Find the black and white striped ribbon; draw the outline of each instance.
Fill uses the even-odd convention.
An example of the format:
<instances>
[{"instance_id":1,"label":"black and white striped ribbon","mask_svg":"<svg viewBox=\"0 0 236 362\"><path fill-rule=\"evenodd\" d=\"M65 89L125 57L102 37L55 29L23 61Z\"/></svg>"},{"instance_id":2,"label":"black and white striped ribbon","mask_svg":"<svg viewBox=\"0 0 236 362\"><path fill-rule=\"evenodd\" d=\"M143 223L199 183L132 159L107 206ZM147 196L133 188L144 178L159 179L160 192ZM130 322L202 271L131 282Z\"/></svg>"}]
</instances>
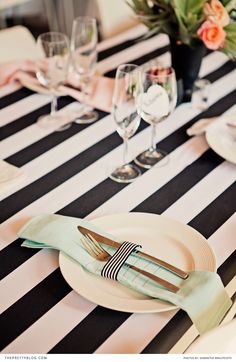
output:
<instances>
[{"instance_id":1,"label":"black and white striped ribbon","mask_svg":"<svg viewBox=\"0 0 236 362\"><path fill-rule=\"evenodd\" d=\"M121 244L121 245L114 254L105 265L102 270L101 273L102 276L110 279L117 280L117 277L120 270L129 256L132 252L136 251L136 249L140 247L141 249L141 245L139 245L129 242L125 242Z\"/></svg>"}]
</instances>

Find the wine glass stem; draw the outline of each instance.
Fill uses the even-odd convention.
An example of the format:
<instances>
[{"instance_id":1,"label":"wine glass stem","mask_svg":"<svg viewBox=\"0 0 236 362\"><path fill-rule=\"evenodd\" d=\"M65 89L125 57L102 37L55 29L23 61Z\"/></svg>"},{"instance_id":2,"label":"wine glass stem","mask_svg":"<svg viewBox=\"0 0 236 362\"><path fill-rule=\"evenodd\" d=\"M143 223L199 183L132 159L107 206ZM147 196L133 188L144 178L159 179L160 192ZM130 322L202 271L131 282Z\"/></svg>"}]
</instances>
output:
<instances>
[{"instance_id":1,"label":"wine glass stem","mask_svg":"<svg viewBox=\"0 0 236 362\"><path fill-rule=\"evenodd\" d=\"M51 110L50 115L53 116L56 114L57 110L57 96L54 94L53 93L51 104Z\"/></svg>"},{"instance_id":2,"label":"wine glass stem","mask_svg":"<svg viewBox=\"0 0 236 362\"><path fill-rule=\"evenodd\" d=\"M151 126L151 141L150 150L153 151L156 149L156 124L153 123Z\"/></svg>"},{"instance_id":3,"label":"wine glass stem","mask_svg":"<svg viewBox=\"0 0 236 362\"><path fill-rule=\"evenodd\" d=\"M84 104L88 104L89 100L89 79L87 78L83 80L82 79L81 85L81 89L83 101Z\"/></svg>"},{"instance_id":4,"label":"wine glass stem","mask_svg":"<svg viewBox=\"0 0 236 362\"><path fill-rule=\"evenodd\" d=\"M124 144L123 149L124 149L123 154L123 165L125 165L129 162L127 161L128 149L128 141L127 139L123 139L123 146Z\"/></svg>"}]
</instances>

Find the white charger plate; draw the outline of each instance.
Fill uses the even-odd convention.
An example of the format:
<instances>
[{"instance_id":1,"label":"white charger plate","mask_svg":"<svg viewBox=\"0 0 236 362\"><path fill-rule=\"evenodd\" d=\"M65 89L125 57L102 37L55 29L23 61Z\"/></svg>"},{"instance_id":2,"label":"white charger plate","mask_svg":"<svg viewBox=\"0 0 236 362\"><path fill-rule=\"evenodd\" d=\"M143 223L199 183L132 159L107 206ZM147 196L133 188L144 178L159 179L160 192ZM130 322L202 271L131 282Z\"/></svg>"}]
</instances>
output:
<instances>
[{"instance_id":1,"label":"white charger plate","mask_svg":"<svg viewBox=\"0 0 236 362\"><path fill-rule=\"evenodd\" d=\"M93 224L118 237L122 240L128 240L142 245L144 251L157 257L167 261L187 271L198 270L216 271L216 260L213 252L206 239L198 232L189 226L160 215L144 213L127 213L106 216L92 220ZM79 294L91 301L99 305L115 310L129 312L145 313L160 312L178 308L167 302L152 298L137 292L126 287L115 281L109 280L92 274L85 270L75 261L61 252L59 258L59 263L62 274L69 285Z\"/></svg>"},{"instance_id":2,"label":"white charger plate","mask_svg":"<svg viewBox=\"0 0 236 362\"><path fill-rule=\"evenodd\" d=\"M209 145L215 152L226 160L235 164L236 164L236 142L233 137L230 133L225 123L219 123L214 126L215 127L210 127L206 132L206 138L207 142Z\"/></svg>"}]
</instances>

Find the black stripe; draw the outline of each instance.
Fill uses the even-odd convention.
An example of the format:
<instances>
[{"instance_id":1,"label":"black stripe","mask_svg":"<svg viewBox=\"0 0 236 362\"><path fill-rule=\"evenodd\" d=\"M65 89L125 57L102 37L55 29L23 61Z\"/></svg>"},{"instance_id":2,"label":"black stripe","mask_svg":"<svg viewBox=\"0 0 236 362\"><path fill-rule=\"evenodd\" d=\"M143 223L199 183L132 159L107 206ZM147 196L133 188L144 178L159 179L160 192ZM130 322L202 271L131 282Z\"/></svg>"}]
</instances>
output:
<instances>
[{"instance_id":1,"label":"black stripe","mask_svg":"<svg viewBox=\"0 0 236 362\"><path fill-rule=\"evenodd\" d=\"M192 322L186 313L181 309L162 329L144 349L141 353L144 354L153 354L151 353L160 354L164 354L169 352L170 350L178 341L191 326Z\"/></svg>"},{"instance_id":2,"label":"black stripe","mask_svg":"<svg viewBox=\"0 0 236 362\"><path fill-rule=\"evenodd\" d=\"M122 42L99 52L98 55L98 61L101 61L106 58L124 50L138 43L140 43L140 46L142 46L142 37L136 37Z\"/></svg>"},{"instance_id":3,"label":"black stripe","mask_svg":"<svg viewBox=\"0 0 236 362\"><path fill-rule=\"evenodd\" d=\"M192 322L188 316L184 311L180 310L166 325L154 338L145 348L142 352L144 354L152 354L150 353L164 354L169 352L184 334L192 326ZM236 251L226 260L217 271L221 278L224 285L225 286L232 280L235 275L236 267Z\"/></svg>"},{"instance_id":4,"label":"black stripe","mask_svg":"<svg viewBox=\"0 0 236 362\"><path fill-rule=\"evenodd\" d=\"M0 141L14 134L35 123L40 116L45 115L50 113L50 104L48 104L35 110L11 122L0 128ZM69 104L73 101L70 97L63 97L58 100L58 109L60 109Z\"/></svg>"},{"instance_id":5,"label":"black stripe","mask_svg":"<svg viewBox=\"0 0 236 362\"><path fill-rule=\"evenodd\" d=\"M197 230L201 233L207 238L219 228L223 223L227 221L230 216L236 211L236 202L235 204L236 196L236 181L231 186L226 189L222 194L218 196L214 202L210 204L197 216L188 224Z\"/></svg>"},{"instance_id":6,"label":"black stripe","mask_svg":"<svg viewBox=\"0 0 236 362\"><path fill-rule=\"evenodd\" d=\"M146 210L146 207L150 212L156 208L161 208L155 212L159 213L168 207L193 186L197 182L221 162L221 158L209 150L191 165L184 170L172 180L168 184L168 192L165 191L165 186L154 195L156 198L158 193L163 196L161 199L159 196L159 202L153 202L153 206L147 204L145 201L133 210ZM106 179L96 186L57 212L58 214L83 218L128 185L114 182L110 179ZM24 261L28 260L28 254L22 251L18 260L18 246L13 242L0 252L1 277L5 276L16 267L16 264L20 265ZM185 125L163 140L157 145L161 148L166 149L169 153L188 139L186 132L187 127L201 117L201 114ZM220 110L228 109L234 103L234 99L233 92L211 107L207 111L209 115L217 115ZM0 203L0 207L4 212L0 218L5 219L14 214L14 210L18 207L13 194L10 198L11 203L6 201L8 198L4 200ZM29 184L25 193L26 201L22 196L21 191L18 192L19 202L31 202L31 196L33 192ZM11 255L10 260L16 260L12 267L7 261ZM115 142L112 137L111 143L122 142L117 137ZM43 187L44 193L48 182L45 181ZM194 179L191 174L192 170L196 174ZM175 188L175 183L178 184L178 189ZM94 146L94 152L96 155L96 147ZM85 158L90 158L86 153ZM152 197L147 199L152 200ZM16 241L17 245L20 242ZM211 162L209 165L209 158ZM33 189L35 188L33 183Z\"/></svg>"},{"instance_id":7,"label":"black stripe","mask_svg":"<svg viewBox=\"0 0 236 362\"><path fill-rule=\"evenodd\" d=\"M149 212L159 214L163 212L194 186L202 179L206 176L219 165L223 160L218 156L211 150L208 150L199 158L194 162L188 166L157 191L138 205L132 210L135 212Z\"/></svg>"},{"instance_id":8,"label":"black stripe","mask_svg":"<svg viewBox=\"0 0 236 362\"><path fill-rule=\"evenodd\" d=\"M17 212L64 182L81 171L116 147L121 144L122 140L117 133L113 133L71 159L29 185L11 195L0 202L0 208L3 210L0 216L0 222L4 221ZM148 125L144 124L140 129L140 130Z\"/></svg>"},{"instance_id":9,"label":"black stripe","mask_svg":"<svg viewBox=\"0 0 236 362\"><path fill-rule=\"evenodd\" d=\"M107 137L84 151L67 162L58 167L39 179L3 200L0 204L0 207L2 211L0 217L0 222L2 222L14 214L41 197L84 169L85 168L113 149L121 143L121 138L115 133L108 137Z\"/></svg>"},{"instance_id":10,"label":"black stripe","mask_svg":"<svg viewBox=\"0 0 236 362\"><path fill-rule=\"evenodd\" d=\"M228 61L225 63L219 68L210 73L206 76L203 77L207 79L211 82L213 82L222 77L226 74L234 70L235 70L236 67L235 62L231 61Z\"/></svg>"},{"instance_id":11,"label":"black stripe","mask_svg":"<svg viewBox=\"0 0 236 362\"><path fill-rule=\"evenodd\" d=\"M138 65L141 65L152 59L157 57L163 54L169 50L169 45L166 46L161 48L159 48L155 49L155 50L140 57L133 59L129 61ZM105 76L110 77L115 77L116 71L116 69L114 69L104 73Z\"/></svg>"},{"instance_id":12,"label":"black stripe","mask_svg":"<svg viewBox=\"0 0 236 362\"><path fill-rule=\"evenodd\" d=\"M220 276L222 281L225 286L235 277L236 273L236 251L234 251L227 259L218 269L217 271ZM224 240L222 240L222 243L224 243ZM236 297L236 292L234 296Z\"/></svg>"},{"instance_id":13,"label":"black stripe","mask_svg":"<svg viewBox=\"0 0 236 362\"><path fill-rule=\"evenodd\" d=\"M22 239L18 239L13 242L3 249L1 250L0 255L0 266L1 264L0 273L0 280L7 276L9 273L13 271L27 260L34 255L39 251L38 249L34 249L23 247L21 247L22 241Z\"/></svg>"},{"instance_id":14,"label":"black stripe","mask_svg":"<svg viewBox=\"0 0 236 362\"><path fill-rule=\"evenodd\" d=\"M26 329L57 303L72 290L62 277L59 269L57 269L20 299L1 314L0 319L1 329L5 332L1 334L0 343L0 351L5 347ZM21 283L24 283L23 279Z\"/></svg>"},{"instance_id":15,"label":"black stripe","mask_svg":"<svg viewBox=\"0 0 236 362\"><path fill-rule=\"evenodd\" d=\"M119 312L108 309L101 307L96 307L90 314L69 333L57 344L51 349L49 353L66 353L70 354L75 353L86 354L92 353L124 322L126 321L131 314L129 313Z\"/></svg>"},{"instance_id":16,"label":"black stripe","mask_svg":"<svg viewBox=\"0 0 236 362\"><path fill-rule=\"evenodd\" d=\"M12 155L5 159L8 162L18 167L20 167L34 159L54 147L63 142L67 139L73 136L85 128L89 127L89 124L85 125L81 125L73 123L72 122L72 126L66 130L62 132L55 132L26 147L18 152ZM106 117L107 113L100 111L98 111L99 115L99 119Z\"/></svg>"},{"instance_id":17,"label":"black stripe","mask_svg":"<svg viewBox=\"0 0 236 362\"><path fill-rule=\"evenodd\" d=\"M0 99L0 109L2 109L24 98L33 94L35 93L30 90L25 88L22 88L18 90L2 97Z\"/></svg>"}]
</instances>

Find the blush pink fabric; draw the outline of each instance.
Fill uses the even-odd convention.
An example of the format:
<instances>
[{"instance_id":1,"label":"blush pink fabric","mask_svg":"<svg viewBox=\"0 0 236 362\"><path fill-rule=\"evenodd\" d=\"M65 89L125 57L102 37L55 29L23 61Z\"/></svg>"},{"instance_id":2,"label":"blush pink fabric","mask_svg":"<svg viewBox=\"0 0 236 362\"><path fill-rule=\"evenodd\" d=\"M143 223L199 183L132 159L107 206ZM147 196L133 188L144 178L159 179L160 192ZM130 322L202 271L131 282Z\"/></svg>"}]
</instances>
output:
<instances>
[{"instance_id":1,"label":"blush pink fabric","mask_svg":"<svg viewBox=\"0 0 236 362\"><path fill-rule=\"evenodd\" d=\"M34 62L29 60L24 60L20 61L13 61L5 63L0 64L0 86L2 86L12 82L17 81L23 84L25 83L29 83L36 86L39 90L39 92L41 88L42 93L46 93L47 89L40 85L40 84L35 76L36 67ZM114 79L102 76L94 75L90 84L89 91L89 97L86 97L86 104L87 104L93 107L107 112L111 112L112 104L112 100L114 85ZM66 85L63 85L58 88L57 95L68 95L80 102L83 103L84 99L83 95L79 89L79 83L74 75L70 75Z\"/></svg>"}]
</instances>

